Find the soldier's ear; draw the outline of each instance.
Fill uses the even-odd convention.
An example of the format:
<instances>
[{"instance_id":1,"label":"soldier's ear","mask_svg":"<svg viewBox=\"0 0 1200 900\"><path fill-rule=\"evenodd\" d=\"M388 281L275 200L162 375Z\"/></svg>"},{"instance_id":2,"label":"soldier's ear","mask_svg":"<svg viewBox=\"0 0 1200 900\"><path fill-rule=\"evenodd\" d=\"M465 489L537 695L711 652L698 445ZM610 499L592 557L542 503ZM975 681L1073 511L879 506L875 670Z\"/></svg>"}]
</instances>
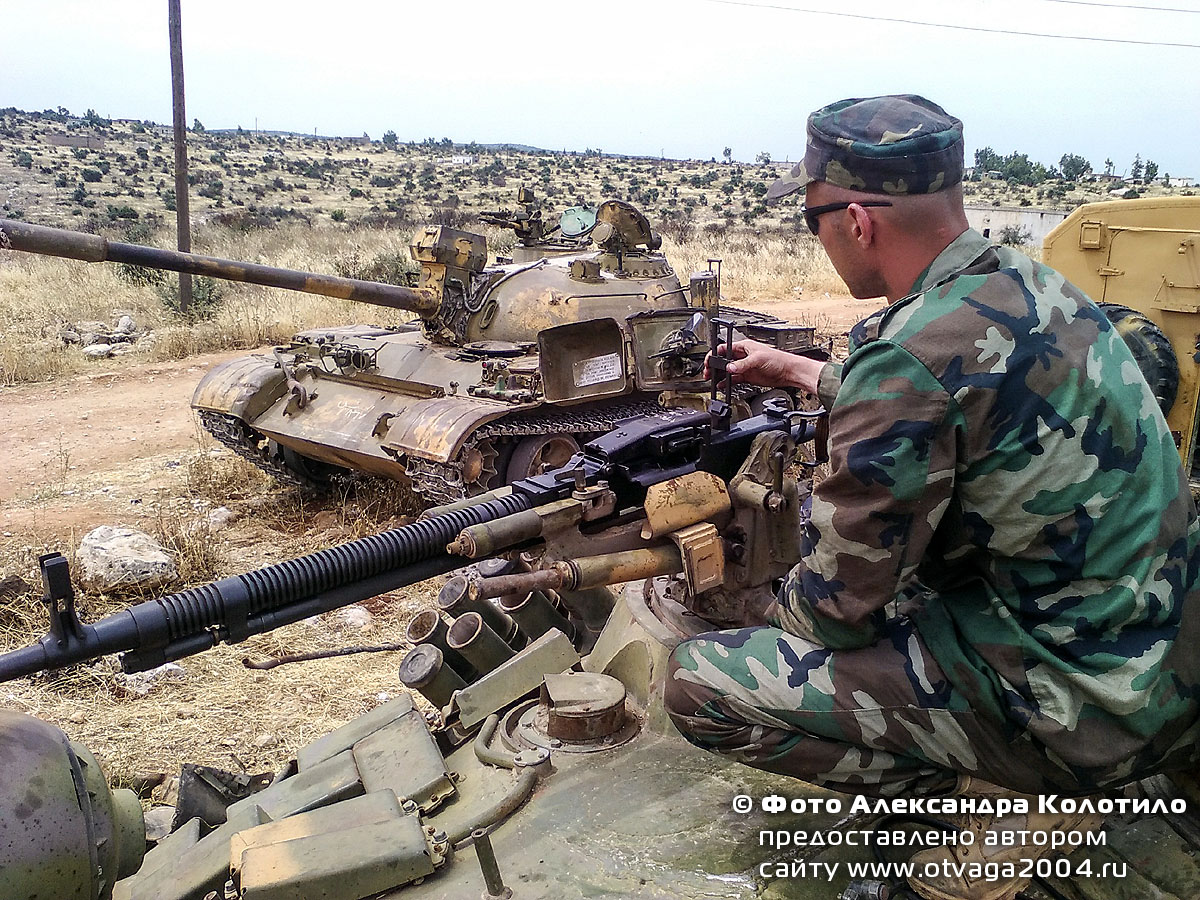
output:
<instances>
[{"instance_id":1,"label":"soldier's ear","mask_svg":"<svg viewBox=\"0 0 1200 900\"><path fill-rule=\"evenodd\" d=\"M871 211L854 202L847 210L851 220L850 237L864 249L872 245L874 238L875 225L871 215Z\"/></svg>"}]
</instances>

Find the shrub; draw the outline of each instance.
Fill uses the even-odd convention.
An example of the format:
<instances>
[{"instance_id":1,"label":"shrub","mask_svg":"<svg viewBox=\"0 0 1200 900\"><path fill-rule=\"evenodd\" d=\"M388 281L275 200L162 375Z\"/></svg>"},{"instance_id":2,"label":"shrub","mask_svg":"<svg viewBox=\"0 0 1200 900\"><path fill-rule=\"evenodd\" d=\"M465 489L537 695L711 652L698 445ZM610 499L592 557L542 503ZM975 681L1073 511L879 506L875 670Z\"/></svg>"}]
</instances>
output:
<instances>
[{"instance_id":1,"label":"shrub","mask_svg":"<svg viewBox=\"0 0 1200 900\"><path fill-rule=\"evenodd\" d=\"M999 240L1002 245L1009 246L1018 246L1030 243L1032 239L1032 232L1027 228L1023 228L1020 226L1005 226L1000 230Z\"/></svg>"},{"instance_id":2,"label":"shrub","mask_svg":"<svg viewBox=\"0 0 1200 900\"><path fill-rule=\"evenodd\" d=\"M333 266L335 273L342 277L400 285L410 284L410 276L420 271L407 252L382 252L367 260L363 259L358 250L355 248L334 260Z\"/></svg>"},{"instance_id":3,"label":"shrub","mask_svg":"<svg viewBox=\"0 0 1200 900\"><path fill-rule=\"evenodd\" d=\"M187 312L183 314L180 309L179 286L179 278L163 276L155 285L156 292L166 307L189 323L213 319L219 310L224 291L218 280L205 276L192 276L192 301Z\"/></svg>"},{"instance_id":4,"label":"shrub","mask_svg":"<svg viewBox=\"0 0 1200 900\"><path fill-rule=\"evenodd\" d=\"M81 173L81 176L84 182L94 183L99 182L102 178L102 174L99 170L90 168L84 168Z\"/></svg>"}]
</instances>

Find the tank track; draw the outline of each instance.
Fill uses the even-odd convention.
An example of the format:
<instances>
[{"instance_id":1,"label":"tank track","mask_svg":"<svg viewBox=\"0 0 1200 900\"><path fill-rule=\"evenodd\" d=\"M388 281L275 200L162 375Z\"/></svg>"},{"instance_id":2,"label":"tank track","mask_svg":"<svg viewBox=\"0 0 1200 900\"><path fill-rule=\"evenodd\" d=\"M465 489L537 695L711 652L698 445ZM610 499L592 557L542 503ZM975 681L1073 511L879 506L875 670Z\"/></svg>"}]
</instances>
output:
<instances>
[{"instance_id":1,"label":"tank track","mask_svg":"<svg viewBox=\"0 0 1200 900\"><path fill-rule=\"evenodd\" d=\"M216 440L242 458L256 466L281 482L317 493L326 493L331 489L331 483L310 479L291 469L277 456L269 452L265 443L265 438L237 417L208 410L198 410L201 424Z\"/></svg>"},{"instance_id":2,"label":"tank track","mask_svg":"<svg viewBox=\"0 0 1200 900\"><path fill-rule=\"evenodd\" d=\"M463 461L471 449L486 441L513 439L546 434L569 434L573 436L592 436L610 431L623 419L662 412L662 408L654 399L643 399L586 410L556 410L509 416L485 425L473 432L455 459L446 464L412 456L404 460L405 473L422 505L430 507L452 502L469 495L462 475ZM241 457L282 482L315 493L327 493L335 483L310 479L291 468L278 456L267 449L265 438L237 417L207 410L199 410L202 426L218 441ZM745 399L763 389L739 384L735 389L735 397ZM356 473L346 473L337 479L353 479ZM483 493L483 488L473 487L469 494Z\"/></svg>"},{"instance_id":3,"label":"tank track","mask_svg":"<svg viewBox=\"0 0 1200 900\"><path fill-rule=\"evenodd\" d=\"M561 410L523 416L506 417L483 426L473 433L456 458L449 463L441 463L410 456L406 463L406 471L411 479L414 491L429 505L439 505L463 498L466 494L462 476L462 460L469 451L483 441L550 434L591 435L604 433L613 429L617 422L627 418L661 412L662 408L654 400L640 400L596 409L579 411Z\"/></svg>"}]
</instances>

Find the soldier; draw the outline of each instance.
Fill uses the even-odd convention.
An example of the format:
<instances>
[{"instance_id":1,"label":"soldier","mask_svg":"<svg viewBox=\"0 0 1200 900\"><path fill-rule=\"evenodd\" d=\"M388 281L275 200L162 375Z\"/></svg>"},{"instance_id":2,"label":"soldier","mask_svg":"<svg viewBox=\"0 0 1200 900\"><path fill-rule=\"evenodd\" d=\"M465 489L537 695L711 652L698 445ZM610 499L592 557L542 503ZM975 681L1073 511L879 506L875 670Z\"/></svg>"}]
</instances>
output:
<instances>
[{"instance_id":1,"label":"soldier","mask_svg":"<svg viewBox=\"0 0 1200 900\"><path fill-rule=\"evenodd\" d=\"M814 491L801 556L768 615L769 626L706 634L681 644L673 657L665 702L679 730L698 746L836 790L880 796L1090 795L1189 762L1198 738L1199 557L1196 512L1172 435L1130 352L1098 307L1057 273L968 229L962 203L962 123L925 98L908 95L840 101L810 115L805 158L767 194L774 199L806 187L804 218L856 298L886 296L888 305L854 326L845 365L824 364L745 341L732 344L730 370L739 381L814 391L830 412L830 472ZM1027 878L980 879L940 863L1003 862L1042 856L1049 847L985 846L982 839L968 846L922 850L910 885L926 899L991 900L1014 897ZM1027 815L971 816L959 825L973 832L1097 828L1095 818L1044 812L1032 804ZM931 861L943 874L920 875Z\"/></svg>"}]
</instances>

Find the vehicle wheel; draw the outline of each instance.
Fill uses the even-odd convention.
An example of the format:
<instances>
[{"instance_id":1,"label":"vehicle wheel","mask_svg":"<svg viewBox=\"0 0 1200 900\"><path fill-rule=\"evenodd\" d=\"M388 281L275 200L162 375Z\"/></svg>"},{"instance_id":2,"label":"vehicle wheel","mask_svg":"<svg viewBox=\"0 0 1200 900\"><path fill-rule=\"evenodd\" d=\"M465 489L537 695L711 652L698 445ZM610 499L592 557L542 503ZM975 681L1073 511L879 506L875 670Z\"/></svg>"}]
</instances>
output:
<instances>
[{"instance_id":1,"label":"vehicle wheel","mask_svg":"<svg viewBox=\"0 0 1200 900\"><path fill-rule=\"evenodd\" d=\"M485 438L468 450L463 460L463 468L462 473L464 489L467 496L476 496L487 491L501 486L505 483L504 476L507 470L507 462L512 450L512 445L508 443L498 443Z\"/></svg>"},{"instance_id":2,"label":"vehicle wheel","mask_svg":"<svg viewBox=\"0 0 1200 900\"><path fill-rule=\"evenodd\" d=\"M1168 339L1157 325L1142 313L1122 305L1102 303L1099 306L1129 348L1160 406L1164 414L1168 413L1174 403L1179 387L1180 371L1176 355Z\"/></svg>"},{"instance_id":3,"label":"vehicle wheel","mask_svg":"<svg viewBox=\"0 0 1200 900\"><path fill-rule=\"evenodd\" d=\"M516 444L507 468L507 483L532 476L565 465L579 449L579 443L569 434L545 434L525 437Z\"/></svg>"}]
</instances>

